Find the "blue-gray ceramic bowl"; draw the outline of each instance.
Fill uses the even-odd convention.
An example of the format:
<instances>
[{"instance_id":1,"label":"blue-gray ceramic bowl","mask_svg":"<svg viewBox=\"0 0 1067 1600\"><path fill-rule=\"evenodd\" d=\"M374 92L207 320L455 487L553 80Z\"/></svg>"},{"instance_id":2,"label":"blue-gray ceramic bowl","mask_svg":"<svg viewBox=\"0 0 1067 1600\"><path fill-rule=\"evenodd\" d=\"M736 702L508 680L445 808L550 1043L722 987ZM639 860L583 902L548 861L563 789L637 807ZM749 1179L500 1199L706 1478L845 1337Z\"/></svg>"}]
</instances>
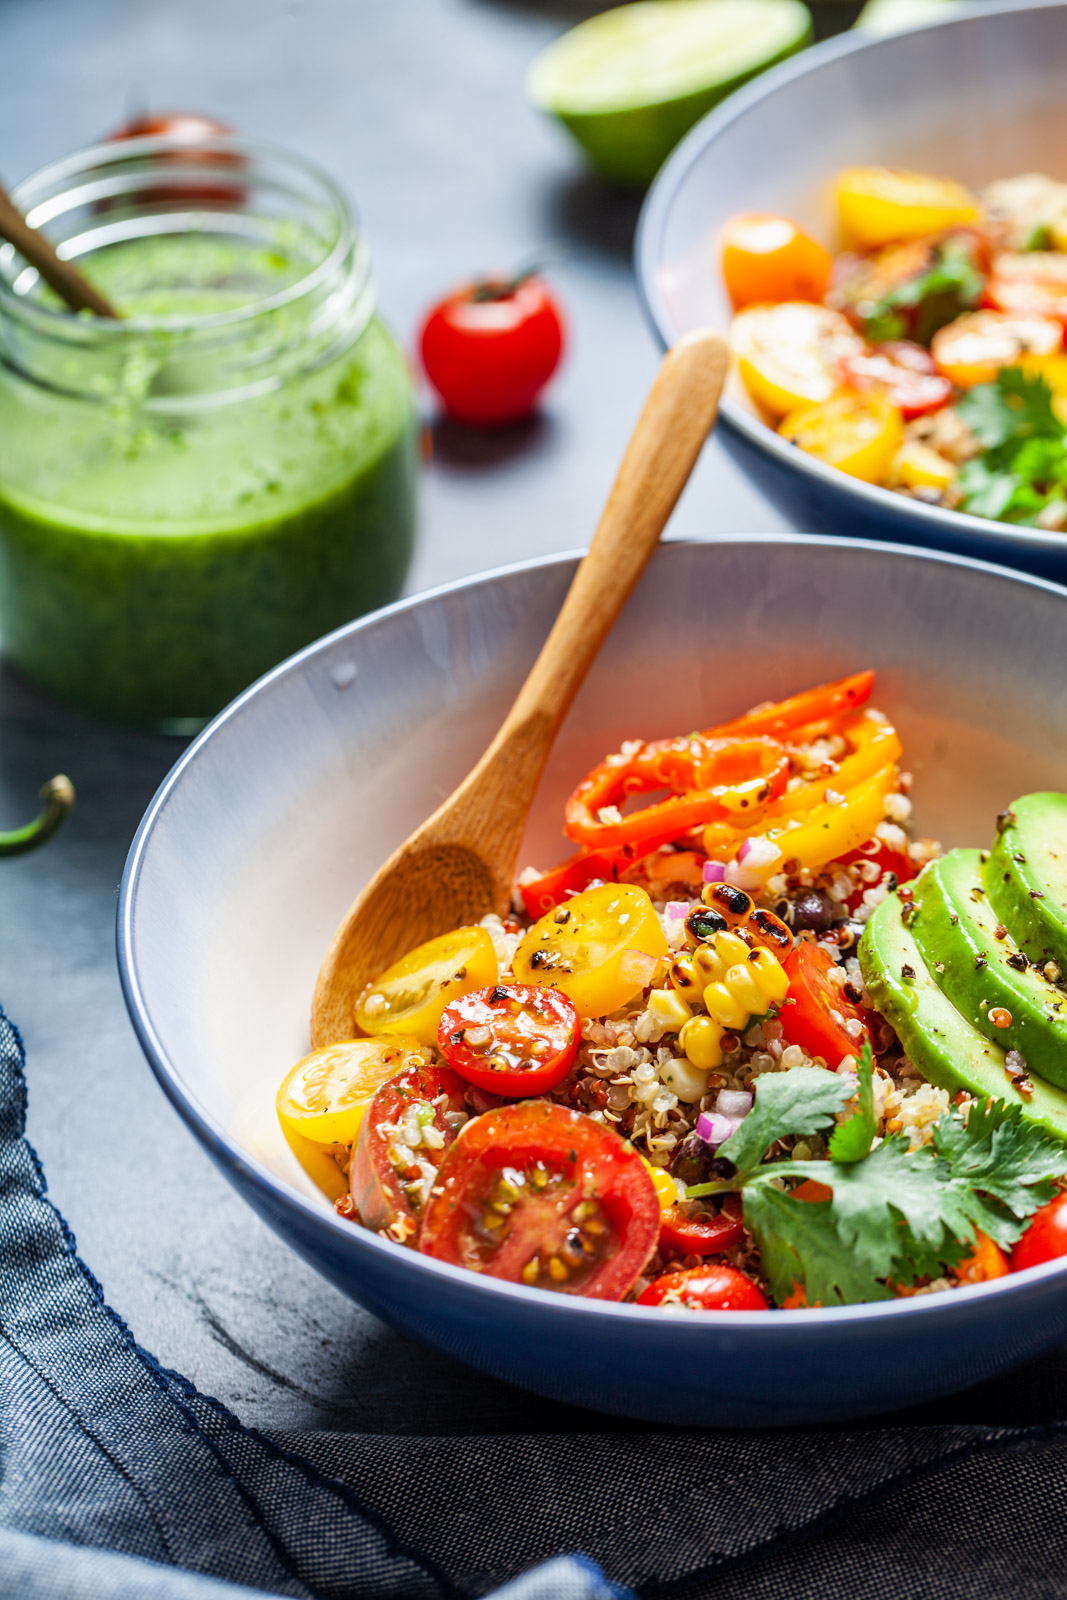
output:
<instances>
[{"instance_id":1,"label":"blue-gray ceramic bowl","mask_svg":"<svg viewBox=\"0 0 1067 1600\"><path fill-rule=\"evenodd\" d=\"M721 280L718 242L725 222L738 212L765 210L794 216L827 242L836 235L827 189L834 172L847 164L883 164L953 175L979 187L992 179L1036 170L1067 179L1067 99L1063 92L1063 64L1067 57L1067 4L1031 2L946 8L945 20L889 37L846 36L816 47L756 80L698 123L665 165L646 200L636 244L636 268L646 312L665 347L694 326L728 327L730 308ZM1067 536L1005 525L927 505L846 476L787 443L761 420L736 378L722 405L723 439L748 472L796 526L946 549L1067 579Z\"/></svg>"},{"instance_id":2,"label":"blue-gray ceramic bowl","mask_svg":"<svg viewBox=\"0 0 1067 1600\"><path fill-rule=\"evenodd\" d=\"M340 1219L288 1156L273 1113L274 1090L291 1063L306 1051L309 1002L318 964L349 901L392 849L447 794L485 748L547 633L574 569L573 558L551 558L452 586L353 623L283 664L234 703L189 748L152 802L129 856L121 895L118 948L127 1003L147 1056L166 1094L222 1170L265 1221L335 1284L381 1318L496 1376L573 1403L647 1419L746 1426L844 1418L910 1403L979 1381L1067 1337L1067 1264L1044 1267L980 1287L873 1306L796 1312L687 1314L596 1302L515 1287L421 1257ZM562 803L577 778L625 737L653 737L715 722L759 701L869 665L878 669L877 699L901 728L920 829L952 845L988 841L995 814L1022 791L1067 787L1067 591L979 564L850 541L779 538L662 546L600 655L559 737L531 822L523 859L543 867L563 858Z\"/></svg>"}]
</instances>

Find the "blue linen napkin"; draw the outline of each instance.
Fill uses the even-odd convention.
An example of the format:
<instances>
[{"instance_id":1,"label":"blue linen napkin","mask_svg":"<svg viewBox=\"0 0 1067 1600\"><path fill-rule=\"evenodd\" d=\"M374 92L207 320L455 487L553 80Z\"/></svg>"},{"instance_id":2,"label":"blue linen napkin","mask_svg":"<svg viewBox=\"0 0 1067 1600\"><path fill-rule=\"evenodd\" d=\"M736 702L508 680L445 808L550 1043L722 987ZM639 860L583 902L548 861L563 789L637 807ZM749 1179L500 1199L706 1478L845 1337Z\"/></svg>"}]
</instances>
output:
<instances>
[{"instance_id":1,"label":"blue linen napkin","mask_svg":"<svg viewBox=\"0 0 1067 1600\"><path fill-rule=\"evenodd\" d=\"M981 1600L1033 1600L1064 1593L1067 1568L1067 1427L889 1426L751 1433L649 1429L590 1418L597 1432L460 1439L256 1432L139 1347L77 1255L71 1232L47 1198L41 1165L24 1137L26 1092L21 1041L0 1010L0 1600L236 1600L266 1592L315 1600L451 1600L490 1593L497 1600L623 1600L634 1591L654 1600ZM593 1558L558 1556L579 1547Z\"/></svg>"},{"instance_id":2,"label":"blue linen napkin","mask_svg":"<svg viewBox=\"0 0 1067 1600\"><path fill-rule=\"evenodd\" d=\"M46 1196L44 1173L24 1134L26 1097L23 1048L17 1030L0 1010L0 1597L22 1600L223 1600L265 1591L312 1600L450 1600L462 1591L429 1554L404 1540L349 1487L251 1429L139 1347L77 1255L73 1235ZM610 1600L627 1592L607 1582L593 1563L563 1557L499 1590L497 1600Z\"/></svg>"}]
</instances>

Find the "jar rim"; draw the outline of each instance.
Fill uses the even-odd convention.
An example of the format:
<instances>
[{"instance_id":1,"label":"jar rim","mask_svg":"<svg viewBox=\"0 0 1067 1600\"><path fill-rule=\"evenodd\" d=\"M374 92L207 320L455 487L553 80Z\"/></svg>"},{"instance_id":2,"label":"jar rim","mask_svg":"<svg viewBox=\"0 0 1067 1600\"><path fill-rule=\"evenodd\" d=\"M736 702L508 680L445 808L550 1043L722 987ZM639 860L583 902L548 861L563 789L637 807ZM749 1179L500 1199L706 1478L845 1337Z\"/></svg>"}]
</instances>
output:
<instances>
[{"instance_id":1,"label":"jar rim","mask_svg":"<svg viewBox=\"0 0 1067 1600\"><path fill-rule=\"evenodd\" d=\"M337 226L337 237L321 260L285 288L222 312L172 316L90 317L64 306L53 307L18 293L9 276L0 270L0 313L33 319L40 330L92 332L104 339L122 339L132 334L225 332L311 296L343 267L346 257L354 256L355 269L364 283L369 277L369 250L357 213L338 183L317 162L271 142L237 136L212 135L193 140L181 135L155 135L101 142L72 153L34 171L11 189L11 197L31 226L38 226L64 210L57 202L70 195L76 178L97 170L157 157L172 162L183 155L233 157L235 162L274 162L311 180L329 206Z\"/></svg>"}]
</instances>

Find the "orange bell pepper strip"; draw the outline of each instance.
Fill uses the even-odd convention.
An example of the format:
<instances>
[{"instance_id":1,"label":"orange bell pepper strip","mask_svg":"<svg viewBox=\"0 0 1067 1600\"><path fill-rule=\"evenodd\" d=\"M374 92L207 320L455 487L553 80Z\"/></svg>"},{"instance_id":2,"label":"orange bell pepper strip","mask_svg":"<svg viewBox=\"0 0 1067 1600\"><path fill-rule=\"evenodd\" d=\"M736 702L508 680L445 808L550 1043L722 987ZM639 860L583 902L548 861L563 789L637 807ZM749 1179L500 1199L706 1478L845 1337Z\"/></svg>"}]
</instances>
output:
<instances>
[{"instance_id":1,"label":"orange bell pepper strip","mask_svg":"<svg viewBox=\"0 0 1067 1600\"><path fill-rule=\"evenodd\" d=\"M761 735L782 739L811 724L831 720L847 712L857 710L870 700L875 676L874 670L866 670L828 684L815 687L783 701L756 708L740 717L709 730L706 737L745 736Z\"/></svg>"},{"instance_id":2,"label":"orange bell pepper strip","mask_svg":"<svg viewBox=\"0 0 1067 1600\"><path fill-rule=\"evenodd\" d=\"M789 773L789 757L778 742L761 736L713 738L700 734L638 745L606 759L579 784L565 805L565 833L589 850L616 849L624 845L641 845L645 853L709 822L737 818L749 810L761 809L784 791ZM631 795L665 789L672 790L671 797L624 816L617 807Z\"/></svg>"}]
</instances>

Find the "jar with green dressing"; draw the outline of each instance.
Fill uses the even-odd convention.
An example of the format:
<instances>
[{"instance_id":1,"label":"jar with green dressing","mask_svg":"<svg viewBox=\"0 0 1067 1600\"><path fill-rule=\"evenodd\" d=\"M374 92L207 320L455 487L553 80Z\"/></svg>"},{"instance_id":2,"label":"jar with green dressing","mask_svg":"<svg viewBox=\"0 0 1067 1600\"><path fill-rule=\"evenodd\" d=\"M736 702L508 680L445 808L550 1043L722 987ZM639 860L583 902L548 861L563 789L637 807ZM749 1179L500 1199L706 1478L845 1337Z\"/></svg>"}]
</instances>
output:
<instances>
[{"instance_id":1,"label":"jar with green dressing","mask_svg":"<svg viewBox=\"0 0 1067 1600\"><path fill-rule=\"evenodd\" d=\"M415 527L416 427L411 379L403 356L374 311L367 242L343 196L323 173L292 155L245 141L218 139L191 147L155 137L101 146L58 163L22 183L14 195L32 225L43 228L121 313L118 320L65 310L11 246L0 246L0 642L8 660L35 683L94 715L157 726L194 727L285 656L347 620L397 597L407 573Z\"/></svg>"}]
</instances>

